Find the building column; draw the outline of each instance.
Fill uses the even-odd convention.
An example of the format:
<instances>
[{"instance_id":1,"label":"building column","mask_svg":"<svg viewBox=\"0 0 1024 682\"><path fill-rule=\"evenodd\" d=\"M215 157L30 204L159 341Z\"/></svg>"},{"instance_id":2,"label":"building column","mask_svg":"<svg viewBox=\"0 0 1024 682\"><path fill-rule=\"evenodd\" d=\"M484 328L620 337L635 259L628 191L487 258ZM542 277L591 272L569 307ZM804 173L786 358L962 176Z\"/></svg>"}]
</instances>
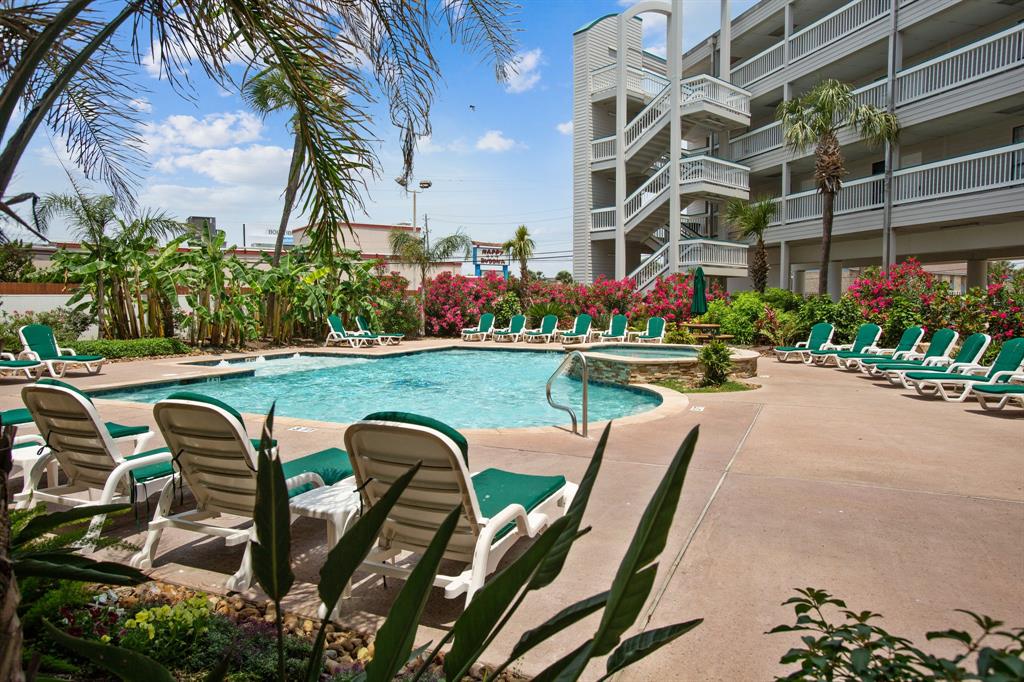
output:
<instances>
[{"instance_id":1,"label":"building column","mask_svg":"<svg viewBox=\"0 0 1024 682\"><path fill-rule=\"evenodd\" d=\"M842 283L843 265L842 261L830 261L828 265L828 293L833 301L837 301L840 297L842 293Z\"/></svg>"},{"instance_id":2,"label":"building column","mask_svg":"<svg viewBox=\"0 0 1024 682\"><path fill-rule=\"evenodd\" d=\"M779 246L780 250L779 279L779 288L786 290L790 290L790 249L788 241L781 241Z\"/></svg>"},{"instance_id":3,"label":"building column","mask_svg":"<svg viewBox=\"0 0 1024 682\"><path fill-rule=\"evenodd\" d=\"M987 260L969 260L967 263L967 288L979 287L983 287L987 286Z\"/></svg>"},{"instance_id":4,"label":"building column","mask_svg":"<svg viewBox=\"0 0 1024 682\"><path fill-rule=\"evenodd\" d=\"M730 0L720 0L720 21L719 44L719 78L727 82L731 82L731 4ZM673 47L675 51L680 51L681 47L677 45Z\"/></svg>"},{"instance_id":5,"label":"building column","mask_svg":"<svg viewBox=\"0 0 1024 682\"><path fill-rule=\"evenodd\" d=\"M793 26L792 13L792 3L788 1L784 7L784 47L783 54L784 64L789 65L789 54L790 50L789 45L789 39L791 35Z\"/></svg>"},{"instance_id":6,"label":"building column","mask_svg":"<svg viewBox=\"0 0 1024 682\"><path fill-rule=\"evenodd\" d=\"M786 224L787 220L787 198L791 191L791 184L792 182L790 165L788 161L783 161L782 166L780 200L778 210L778 216L782 225Z\"/></svg>"},{"instance_id":7,"label":"building column","mask_svg":"<svg viewBox=\"0 0 1024 682\"><path fill-rule=\"evenodd\" d=\"M681 118L681 66L682 52L680 47L682 38L682 0L672 0L670 17L668 17L667 40L669 47L667 51L667 70L670 92L670 107L669 192L669 273L674 274L680 271L680 240L682 207L680 194L682 141Z\"/></svg>"},{"instance_id":8,"label":"building column","mask_svg":"<svg viewBox=\"0 0 1024 682\"><path fill-rule=\"evenodd\" d=\"M620 14L617 19L618 29L616 99L616 152L615 175L615 223L614 270L616 279L626 278L625 215L626 187L625 146L624 130L626 125L627 105L626 79L627 73L627 22L631 19L626 19Z\"/></svg>"},{"instance_id":9,"label":"building column","mask_svg":"<svg viewBox=\"0 0 1024 682\"><path fill-rule=\"evenodd\" d=\"M802 295L807 295L806 289L805 278L806 269L801 267L793 272L792 278L793 284L793 291Z\"/></svg>"}]
</instances>

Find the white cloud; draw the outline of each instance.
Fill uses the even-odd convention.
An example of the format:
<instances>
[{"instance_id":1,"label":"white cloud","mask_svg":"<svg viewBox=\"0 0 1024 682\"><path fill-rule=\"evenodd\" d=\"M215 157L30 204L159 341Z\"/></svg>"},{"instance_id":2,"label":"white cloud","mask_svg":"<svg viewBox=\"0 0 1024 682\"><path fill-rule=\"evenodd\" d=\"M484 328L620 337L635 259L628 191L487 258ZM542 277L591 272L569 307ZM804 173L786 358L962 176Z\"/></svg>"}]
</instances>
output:
<instances>
[{"instance_id":1,"label":"white cloud","mask_svg":"<svg viewBox=\"0 0 1024 682\"><path fill-rule=\"evenodd\" d=\"M187 115L172 115L157 123L149 123L144 126L143 136L150 154L171 153L185 149L204 149L225 147L258 140L262 130L262 122L257 116L245 111L211 113L200 119Z\"/></svg>"},{"instance_id":2,"label":"white cloud","mask_svg":"<svg viewBox=\"0 0 1024 682\"><path fill-rule=\"evenodd\" d=\"M514 140L507 137L499 130L490 130L476 140L475 147L477 150L500 153L513 149L518 143Z\"/></svg>"},{"instance_id":3,"label":"white cloud","mask_svg":"<svg viewBox=\"0 0 1024 682\"><path fill-rule=\"evenodd\" d=\"M556 124L557 131L562 134L568 136L572 136L573 132L574 125L572 120Z\"/></svg>"},{"instance_id":4,"label":"white cloud","mask_svg":"<svg viewBox=\"0 0 1024 682\"><path fill-rule=\"evenodd\" d=\"M508 80L505 87L506 92L517 94L525 92L535 87L541 78L539 69L543 61L543 53L539 47L525 52L519 52L514 58L510 67Z\"/></svg>"},{"instance_id":5,"label":"white cloud","mask_svg":"<svg viewBox=\"0 0 1024 682\"><path fill-rule=\"evenodd\" d=\"M162 158L153 165L156 170L166 173L184 169L206 176L221 184L271 187L280 188L285 182L292 151L277 146L251 145L245 148L235 147L224 149L207 149L197 153Z\"/></svg>"},{"instance_id":6,"label":"white cloud","mask_svg":"<svg viewBox=\"0 0 1024 682\"><path fill-rule=\"evenodd\" d=\"M153 106L147 98L143 97L139 98L136 98L129 101L129 106L130 106L137 111L147 113L152 112Z\"/></svg>"}]
</instances>

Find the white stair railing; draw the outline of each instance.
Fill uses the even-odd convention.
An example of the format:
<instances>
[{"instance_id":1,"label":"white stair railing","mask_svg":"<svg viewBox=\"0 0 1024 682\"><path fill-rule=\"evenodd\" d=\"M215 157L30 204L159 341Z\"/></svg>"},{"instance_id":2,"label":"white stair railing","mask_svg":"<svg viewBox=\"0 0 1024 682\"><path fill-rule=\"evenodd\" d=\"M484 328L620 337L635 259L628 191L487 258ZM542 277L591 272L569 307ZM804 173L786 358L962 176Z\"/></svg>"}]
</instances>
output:
<instances>
[{"instance_id":1,"label":"white stair railing","mask_svg":"<svg viewBox=\"0 0 1024 682\"><path fill-rule=\"evenodd\" d=\"M1024 185L1024 143L1017 144L894 171L893 203L899 205L950 197L977 192ZM881 207L884 201L884 180L882 176L873 176L844 183L842 190L836 195L834 213L837 215ZM786 200L786 223L817 219L822 216L821 195L815 190L789 195Z\"/></svg>"},{"instance_id":2,"label":"white stair railing","mask_svg":"<svg viewBox=\"0 0 1024 682\"><path fill-rule=\"evenodd\" d=\"M748 245L743 243L706 239L691 239L680 242L680 267L685 268L699 266L710 266L734 268L747 268L747 259Z\"/></svg>"},{"instance_id":3,"label":"white stair railing","mask_svg":"<svg viewBox=\"0 0 1024 682\"><path fill-rule=\"evenodd\" d=\"M637 268L627 275L634 283L635 290L642 291L645 289L668 269L668 254L669 244L666 243L660 248L644 260Z\"/></svg>"},{"instance_id":4,"label":"white stair railing","mask_svg":"<svg viewBox=\"0 0 1024 682\"><path fill-rule=\"evenodd\" d=\"M626 199L625 208L625 218L627 223L634 217L653 199L667 189L670 179L669 166L666 165L648 179Z\"/></svg>"},{"instance_id":5,"label":"white stair railing","mask_svg":"<svg viewBox=\"0 0 1024 682\"><path fill-rule=\"evenodd\" d=\"M670 109L670 91L666 88L658 95L635 117L628 123L624 131L625 148L629 149L643 134L657 123Z\"/></svg>"}]
</instances>

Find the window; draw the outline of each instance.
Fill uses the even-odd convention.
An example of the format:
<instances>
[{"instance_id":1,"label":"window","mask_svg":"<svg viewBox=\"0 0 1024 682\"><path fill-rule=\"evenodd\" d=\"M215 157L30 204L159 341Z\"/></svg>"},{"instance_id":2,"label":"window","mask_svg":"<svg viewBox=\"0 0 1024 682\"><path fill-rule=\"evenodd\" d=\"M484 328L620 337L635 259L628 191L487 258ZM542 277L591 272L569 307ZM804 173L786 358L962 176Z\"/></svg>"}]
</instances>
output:
<instances>
[{"instance_id":1,"label":"window","mask_svg":"<svg viewBox=\"0 0 1024 682\"><path fill-rule=\"evenodd\" d=\"M1022 126L1017 126L1012 129L1012 144L1024 143L1024 125L1020 125Z\"/></svg>"}]
</instances>

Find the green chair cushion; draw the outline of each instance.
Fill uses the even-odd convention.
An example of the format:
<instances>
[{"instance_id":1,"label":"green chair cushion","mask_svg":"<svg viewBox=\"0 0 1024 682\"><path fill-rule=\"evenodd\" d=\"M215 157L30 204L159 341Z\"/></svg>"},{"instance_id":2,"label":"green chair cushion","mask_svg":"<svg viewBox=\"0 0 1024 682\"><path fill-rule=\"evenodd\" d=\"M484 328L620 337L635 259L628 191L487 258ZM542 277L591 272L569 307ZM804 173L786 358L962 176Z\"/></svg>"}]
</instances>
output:
<instances>
[{"instance_id":1,"label":"green chair cushion","mask_svg":"<svg viewBox=\"0 0 1024 682\"><path fill-rule=\"evenodd\" d=\"M775 347L774 350L780 352L794 352L804 350L809 350L805 347L785 346Z\"/></svg>"},{"instance_id":2,"label":"green chair cushion","mask_svg":"<svg viewBox=\"0 0 1024 682\"><path fill-rule=\"evenodd\" d=\"M989 380L987 376L981 375L968 375L952 372L939 372L913 371L906 374L909 379L916 380L949 381L962 381L966 382L985 381Z\"/></svg>"},{"instance_id":3,"label":"green chair cushion","mask_svg":"<svg viewBox=\"0 0 1024 682\"><path fill-rule=\"evenodd\" d=\"M156 479L171 475L175 472L171 461L167 461L149 465L137 469L132 472L135 481L144 483ZM133 455L127 456L124 460L129 461L149 455L170 452L168 448L158 448Z\"/></svg>"},{"instance_id":4,"label":"green chair cushion","mask_svg":"<svg viewBox=\"0 0 1024 682\"><path fill-rule=\"evenodd\" d=\"M872 364L876 365L894 361L890 355L883 354L879 355L870 357L864 357L860 358L863 364ZM906 361L909 362L918 362L916 361Z\"/></svg>"},{"instance_id":5,"label":"green chair cushion","mask_svg":"<svg viewBox=\"0 0 1024 682\"><path fill-rule=\"evenodd\" d=\"M258 453L261 442L261 438L251 438L250 442L254 450ZM275 448L279 445L277 439L271 438L271 447Z\"/></svg>"},{"instance_id":6,"label":"green chair cushion","mask_svg":"<svg viewBox=\"0 0 1024 682\"><path fill-rule=\"evenodd\" d=\"M888 360L892 359L892 354L866 353L861 353L850 351L841 351L836 354L839 358L850 359L865 359Z\"/></svg>"},{"instance_id":7,"label":"green chair cushion","mask_svg":"<svg viewBox=\"0 0 1024 682\"><path fill-rule=\"evenodd\" d=\"M35 360L0 360L0 368L4 368L15 369L35 367L40 365L40 362Z\"/></svg>"},{"instance_id":8,"label":"green chair cushion","mask_svg":"<svg viewBox=\"0 0 1024 682\"><path fill-rule=\"evenodd\" d=\"M0 422L4 425L19 425L32 423L33 418L30 412L27 408L17 408L0 412Z\"/></svg>"},{"instance_id":9,"label":"green chair cushion","mask_svg":"<svg viewBox=\"0 0 1024 682\"><path fill-rule=\"evenodd\" d=\"M22 327L20 331L30 350L36 353L41 360L49 360L58 358L58 352L55 338L52 330L49 326L33 324Z\"/></svg>"},{"instance_id":10,"label":"green chair cushion","mask_svg":"<svg viewBox=\"0 0 1024 682\"><path fill-rule=\"evenodd\" d=\"M315 473L320 475L326 485L330 486L353 475L353 470L347 452L338 448L330 448L292 460L280 462L286 479L292 478L305 473ZM312 484L306 484L293 489L289 493L290 498L314 488Z\"/></svg>"},{"instance_id":11,"label":"green chair cushion","mask_svg":"<svg viewBox=\"0 0 1024 682\"><path fill-rule=\"evenodd\" d=\"M468 441L460 432L441 421L430 417L413 413L400 411L379 411L366 416L363 420L378 421L390 421L431 428L440 432L454 441L461 452L466 466L469 466L469 448Z\"/></svg>"},{"instance_id":12,"label":"green chair cushion","mask_svg":"<svg viewBox=\"0 0 1024 682\"><path fill-rule=\"evenodd\" d=\"M25 442L13 445L13 449L17 449L29 447L35 447L37 448L46 446L41 446L38 442L33 442L29 441L30 442Z\"/></svg>"},{"instance_id":13,"label":"green chair cushion","mask_svg":"<svg viewBox=\"0 0 1024 682\"><path fill-rule=\"evenodd\" d=\"M562 334L562 337L581 337L589 335L589 332L566 332Z\"/></svg>"},{"instance_id":14,"label":"green chair cushion","mask_svg":"<svg viewBox=\"0 0 1024 682\"><path fill-rule=\"evenodd\" d=\"M104 356L92 355L66 355L53 359L55 360L71 362L94 362L102 360L106 360Z\"/></svg>"},{"instance_id":15,"label":"green chair cushion","mask_svg":"<svg viewBox=\"0 0 1024 682\"><path fill-rule=\"evenodd\" d=\"M944 366L927 366L923 365L923 360L918 361L884 361L875 363L875 367L880 371L903 370L936 371L943 372L948 371L948 367Z\"/></svg>"},{"instance_id":16,"label":"green chair cushion","mask_svg":"<svg viewBox=\"0 0 1024 682\"><path fill-rule=\"evenodd\" d=\"M1024 396L1024 384L999 384L995 385L985 385L973 387L973 391L996 395L1005 395L1010 394L1015 395L1019 394Z\"/></svg>"},{"instance_id":17,"label":"green chair cushion","mask_svg":"<svg viewBox=\"0 0 1024 682\"><path fill-rule=\"evenodd\" d=\"M85 398L88 402L92 402L91 397L80 389L73 385L66 382L51 378L41 378L35 383L38 385L43 385L58 386L74 392Z\"/></svg>"},{"instance_id":18,"label":"green chair cushion","mask_svg":"<svg viewBox=\"0 0 1024 682\"><path fill-rule=\"evenodd\" d=\"M114 422L106 422L105 425L112 439L116 439L124 437L133 436L149 432L149 427L145 425L133 426L122 425Z\"/></svg>"},{"instance_id":19,"label":"green chair cushion","mask_svg":"<svg viewBox=\"0 0 1024 682\"><path fill-rule=\"evenodd\" d=\"M565 485L565 476L543 476L514 473L490 467L473 476L472 480L482 515L488 518L492 517L511 504L520 504L529 512ZM502 538L515 528L515 523L509 523L496 534L495 540Z\"/></svg>"},{"instance_id":20,"label":"green chair cushion","mask_svg":"<svg viewBox=\"0 0 1024 682\"><path fill-rule=\"evenodd\" d=\"M220 400L198 393L191 391L179 391L168 396L168 399L179 400L184 400L202 403L217 407L227 412L234 417L244 425L244 421L240 413L234 408Z\"/></svg>"}]
</instances>

